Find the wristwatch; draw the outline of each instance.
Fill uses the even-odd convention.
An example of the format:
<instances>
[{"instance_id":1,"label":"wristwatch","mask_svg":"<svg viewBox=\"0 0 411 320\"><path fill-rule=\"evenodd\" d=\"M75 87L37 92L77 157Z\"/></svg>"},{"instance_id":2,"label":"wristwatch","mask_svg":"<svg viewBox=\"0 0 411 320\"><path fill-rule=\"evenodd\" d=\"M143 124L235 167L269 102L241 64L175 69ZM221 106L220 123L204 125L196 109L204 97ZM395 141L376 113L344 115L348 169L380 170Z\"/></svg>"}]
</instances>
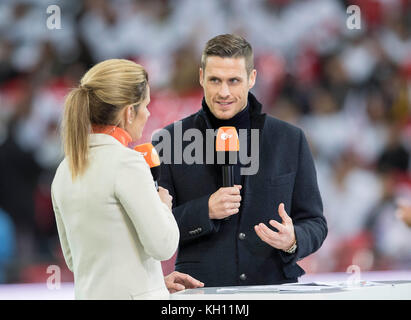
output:
<instances>
[{"instance_id":1,"label":"wristwatch","mask_svg":"<svg viewBox=\"0 0 411 320\"><path fill-rule=\"evenodd\" d=\"M294 242L291 246L291 247L286 250L283 250L287 253L291 254L295 252L297 248L297 241L296 238Z\"/></svg>"}]
</instances>

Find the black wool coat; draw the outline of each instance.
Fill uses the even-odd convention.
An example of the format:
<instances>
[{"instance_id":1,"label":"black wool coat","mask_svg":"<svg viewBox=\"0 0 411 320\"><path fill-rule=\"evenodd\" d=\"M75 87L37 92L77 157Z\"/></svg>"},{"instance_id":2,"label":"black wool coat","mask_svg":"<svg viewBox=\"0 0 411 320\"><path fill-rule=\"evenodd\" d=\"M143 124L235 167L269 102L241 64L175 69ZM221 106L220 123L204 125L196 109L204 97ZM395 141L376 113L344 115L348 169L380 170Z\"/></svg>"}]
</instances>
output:
<instances>
[{"instance_id":1,"label":"black wool coat","mask_svg":"<svg viewBox=\"0 0 411 320\"><path fill-rule=\"evenodd\" d=\"M319 249L327 235L327 224L322 212L322 201L317 183L316 172L309 146L302 130L292 125L262 113L262 106L250 92L248 98L251 128L259 130L259 169L256 174L243 176L240 211L228 219L214 220L209 219L208 202L210 196L222 186L221 167L215 164L163 164L166 149L158 148L162 140L159 134L153 136L153 143L158 150L162 159L160 185L168 190L173 197L173 213L178 224L180 232L180 241L175 270L189 274L209 286L262 285L295 282L305 271L295 263ZM285 210L293 221L298 247L294 254L289 254L268 245L257 236L254 226L261 222L273 229L268 222L272 219L282 222L278 212L278 207L281 202L285 204ZM182 132L192 128L200 129L204 137L204 163L206 158L205 131L212 128L209 117L203 106L198 112L181 120ZM174 131L176 122L164 128L171 134L173 144L170 157L173 162L176 145L183 150L190 142L176 136Z\"/></svg>"}]
</instances>

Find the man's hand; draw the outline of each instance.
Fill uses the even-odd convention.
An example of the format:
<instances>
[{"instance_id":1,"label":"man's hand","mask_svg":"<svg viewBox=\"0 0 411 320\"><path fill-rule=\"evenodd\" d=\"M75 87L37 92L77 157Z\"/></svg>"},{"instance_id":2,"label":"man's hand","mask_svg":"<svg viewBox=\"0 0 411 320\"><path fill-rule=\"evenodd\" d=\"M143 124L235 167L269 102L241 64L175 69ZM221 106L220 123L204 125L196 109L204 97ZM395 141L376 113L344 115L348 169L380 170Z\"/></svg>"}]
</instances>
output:
<instances>
[{"instance_id":1,"label":"man's hand","mask_svg":"<svg viewBox=\"0 0 411 320\"><path fill-rule=\"evenodd\" d=\"M269 221L270 225L276 228L278 232L272 230L262 223L259 224L254 227L257 234L260 238L263 241L275 248L283 250L287 250L294 244L295 240L295 235L292 220L287 214L284 208L284 204L282 202L278 208L278 212L282 220L282 224L274 220Z\"/></svg>"},{"instance_id":2,"label":"man's hand","mask_svg":"<svg viewBox=\"0 0 411 320\"><path fill-rule=\"evenodd\" d=\"M242 187L241 185L236 185L233 187L227 187L218 189L217 191L210 196L208 204L209 206L209 215L210 219L222 219L237 213L239 212L240 203L241 199L240 191Z\"/></svg>"},{"instance_id":3,"label":"man's hand","mask_svg":"<svg viewBox=\"0 0 411 320\"><path fill-rule=\"evenodd\" d=\"M164 278L166 286L170 293L173 293L186 289L202 287L205 285L201 282L192 277L187 274L182 273L175 271L168 275Z\"/></svg>"}]
</instances>

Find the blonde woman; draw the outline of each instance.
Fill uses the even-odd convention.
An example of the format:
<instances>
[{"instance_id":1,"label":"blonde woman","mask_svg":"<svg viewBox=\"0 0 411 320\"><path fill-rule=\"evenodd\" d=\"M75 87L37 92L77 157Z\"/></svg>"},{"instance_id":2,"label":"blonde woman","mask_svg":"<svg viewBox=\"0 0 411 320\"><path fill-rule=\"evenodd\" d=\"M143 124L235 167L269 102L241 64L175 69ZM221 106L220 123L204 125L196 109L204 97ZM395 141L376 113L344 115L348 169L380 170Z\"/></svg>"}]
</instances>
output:
<instances>
[{"instance_id":1,"label":"blonde woman","mask_svg":"<svg viewBox=\"0 0 411 320\"><path fill-rule=\"evenodd\" d=\"M79 87L72 90L66 98L62 129L65 158L59 166L52 184L52 198L60 241L66 263L74 275L76 299L159 299L168 298L169 293L189 287L204 286L201 282L185 274L174 272L164 280L160 260L170 259L178 247L179 231L171 210L172 199L167 190L161 187L157 192L148 166L142 154L127 147L130 142L140 138L145 124L150 114L147 107L150 101L150 92L147 74L143 67L131 61L119 59L111 59L95 65L82 77Z\"/></svg>"}]
</instances>

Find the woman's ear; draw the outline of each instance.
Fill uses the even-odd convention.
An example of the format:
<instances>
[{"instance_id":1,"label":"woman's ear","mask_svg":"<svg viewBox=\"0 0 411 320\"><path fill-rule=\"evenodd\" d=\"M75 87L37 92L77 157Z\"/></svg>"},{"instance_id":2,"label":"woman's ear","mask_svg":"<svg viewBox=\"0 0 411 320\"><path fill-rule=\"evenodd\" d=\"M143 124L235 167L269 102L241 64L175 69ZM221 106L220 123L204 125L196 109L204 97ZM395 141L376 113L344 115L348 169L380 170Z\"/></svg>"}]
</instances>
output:
<instances>
[{"instance_id":1,"label":"woman's ear","mask_svg":"<svg viewBox=\"0 0 411 320\"><path fill-rule=\"evenodd\" d=\"M125 118L126 122L126 123L131 124L133 122L134 114L134 109L132 105L130 105L126 107L126 113L125 111L126 119Z\"/></svg>"},{"instance_id":2,"label":"woman's ear","mask_svg":"<svg viewBox=\"0 0 411 320\"><path fill-rule=\"evenodd\" d=\"M129 106L128 106L124 108L120 111L119 117L118 119L120 127L124 129L130 122L128 121L131 119L130 114Z\"/></svg>"}]
</instances>

